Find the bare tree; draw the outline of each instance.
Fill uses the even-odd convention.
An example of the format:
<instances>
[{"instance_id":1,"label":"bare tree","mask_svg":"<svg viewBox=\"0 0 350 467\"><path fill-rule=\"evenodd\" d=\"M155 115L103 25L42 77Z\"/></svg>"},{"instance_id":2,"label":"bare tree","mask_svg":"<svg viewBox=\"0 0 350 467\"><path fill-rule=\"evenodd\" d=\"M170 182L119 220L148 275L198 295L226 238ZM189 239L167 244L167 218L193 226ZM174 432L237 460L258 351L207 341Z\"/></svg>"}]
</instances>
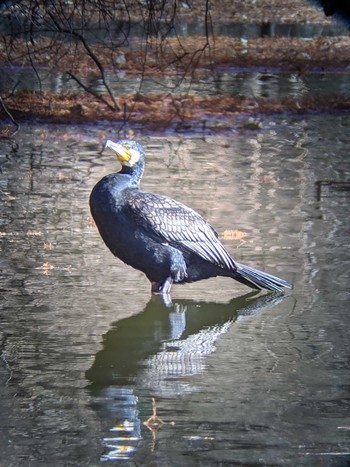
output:
<instances>
[{"instance_id":1,"label":"bare tree","mask_svg":"<svg viewBox=\"0 0 350 467\"><path fill-rule=\"evenodd\" d=\"M24 0L15 2L8 1L3 4L1 13L3 18L7 18L7 26L1 38L8 62L29 65L33 70L41 90L41 67L45 66L48 75L61 71L72 80L83 90L93 95L104 103L110 110L119 111L122 107L119 97L115 95L111 83L121 69L140 73L142 78L152 69L154 78L169 72L174 78L169 85L169 94L187 77L192 75L197 68L203 56L210 57L213 44L211 37L209 0L203 3L203 15L204 33L201 40L189 42L179 32L181 25L177 20L179 8L184 8L185 2L174 0L39 0ZM135 60L129 63L127 57L130 51L133 51ZM141 93L143 79L137 92ZM91 76L96 77L91 85Z\"/></svg>"}]
</instances>

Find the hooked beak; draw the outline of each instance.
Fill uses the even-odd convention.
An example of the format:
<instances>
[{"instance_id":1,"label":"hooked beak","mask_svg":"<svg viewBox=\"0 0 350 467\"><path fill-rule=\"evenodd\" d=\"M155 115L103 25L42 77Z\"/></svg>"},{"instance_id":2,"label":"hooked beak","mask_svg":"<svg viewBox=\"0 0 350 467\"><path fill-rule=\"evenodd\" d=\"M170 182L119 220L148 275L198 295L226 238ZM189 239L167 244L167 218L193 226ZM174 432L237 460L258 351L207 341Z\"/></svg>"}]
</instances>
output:
<instances>
[{"instance_id":1,"label":"hooked beak","mask_svg":"<svg viewBox=\"0 0 350 467\"><path fill-rule=\"evenodd\" d=\"M109 148L116 153L117 157L120 162L128 162L130 159L131 155L129 150L122 145L114 142L110 140L107 140L105 144L104 149Z\"/></svg>"}]
</instances>

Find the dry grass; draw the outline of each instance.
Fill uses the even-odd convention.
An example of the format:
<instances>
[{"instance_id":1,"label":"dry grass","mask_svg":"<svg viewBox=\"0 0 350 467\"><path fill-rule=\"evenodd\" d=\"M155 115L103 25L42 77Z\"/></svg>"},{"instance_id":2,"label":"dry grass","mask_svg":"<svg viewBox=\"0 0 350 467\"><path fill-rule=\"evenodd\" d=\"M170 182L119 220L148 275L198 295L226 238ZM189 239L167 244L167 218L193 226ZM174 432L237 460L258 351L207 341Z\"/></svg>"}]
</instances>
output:
<instances>
[{"instance_id":1,"label":"dry grass","mask_svg":"<svg viewBox=\"0 0 350 467\"><path fill-rule=\"evenodd\" d=\"M159 126L176 122L189 122L202 121L206 119L221 119L232 122L229 125L234 125L235 117L242 114L251 115L291 112L297 113L331 111L350 110L350 101L343 98L308 98L297 101L291 98L279 100L261 99L245 99L233 96L224 96L202 97L196 96L176 97L160 95L156 96L127 96L122 100L128 105L128 123L141 123L147 126ZM113 112L91 96L84 94L66 93L58 95L43 93L22 92L8 99L7 106L17 121L32 118L47 122L51 121L64 123L77 122L92 122L100 120L115 121L122 121L123 116L121 112ZM162 106L158 105L161 100Z\"/></svg>"},{"instance_id":2,"label":"dry grass","mask_svg":"<svg viewBox=\"0 0 350 467\"><path fill-rule=\"evenodd\" d=\"M272 69L291 72L301 75L313 70L346 70L350 62L350 37L318 37L308 40L301 38L277 38L265 37L246 40L221 36L215 38L210 35L208 37L198 36L172 38L149 37L146 42L134 41L132 46L115 48L107 44L90 46L105 70L111 73L123 70L145 77L162 78L192 76L207 78L209 70L242 68L249 69ZM174 97L165 91L154 96L130 95L117 96L120 107L127 103L129 121L147 124L165 124L176 121L190 121L220 117L229 117L238 113L255 114L287 111L294 112L303 112L329 110L348 110L350 105L348 100L332 97L328 98L284 99L277 101L265 99L245 99L235 96L204 97L185 95ZM37 118L41 120L63 122L86 122L99 120L122 121L124 114L110 109L102 102L87 93L14 92L11 96L6 96L6 106L16 120ZM9 63L13 65L42 67L53 72L68 73L83 81L99 75L99 69L80 43L71 38L71 42L41 37L32 44L20 38L6 47L0 45L0 63ZM322 11L306 0L210 0L209 21L212 25L232 22L309 23L326 24L330 22L324 15ZM205 2L190 1L191 8L185 8L181 2L178 7L178 22L203 22ZM141 4L135 0L135 22L142 11ZM9 129L0 129L0 137L9 137ZM122 55L126 59L123 63L117 63L117 58ZM123 9L114 1L115 9ZM103 95L109 103L109 97Z\"/></svg>"}]
</instances>

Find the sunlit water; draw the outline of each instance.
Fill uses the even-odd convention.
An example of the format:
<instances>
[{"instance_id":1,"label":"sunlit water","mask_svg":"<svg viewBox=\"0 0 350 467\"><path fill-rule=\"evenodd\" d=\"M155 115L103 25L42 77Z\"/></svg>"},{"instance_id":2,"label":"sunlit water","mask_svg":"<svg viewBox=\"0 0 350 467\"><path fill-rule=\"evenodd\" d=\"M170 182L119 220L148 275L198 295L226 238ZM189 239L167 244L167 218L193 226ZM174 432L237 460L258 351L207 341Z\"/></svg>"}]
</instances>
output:
<instances>
[{"instance_id":1,"label":"sunlit water","mask_svg":"<svg viewBox=\"0 0 350 467\"><path fill-rule=\"evenodd\" d=\"M90 218L87 199L94 184L104 175L118 168L112 155L100 152L104 138L117 136L103 127L24 126L13 141L0 140L1 176L0 235L1 241L0 384L0 465L70 465L93 466L108 463L167 466L198 465L348 466L350 461L349 350L349 286L350 116L311 116L298 118L266 117L259 131L212 136L137 136L147 149L147 165L142 188L170 195L192 206L211 221L235 259L283 277L295 285L285 298L250 294L248 289L229 279L213 279L185 286L174 286L172 306L167 308L158 297L150 297L150 285L143 275L117 261L104 246Z\"/></svg>"}]
</instances>

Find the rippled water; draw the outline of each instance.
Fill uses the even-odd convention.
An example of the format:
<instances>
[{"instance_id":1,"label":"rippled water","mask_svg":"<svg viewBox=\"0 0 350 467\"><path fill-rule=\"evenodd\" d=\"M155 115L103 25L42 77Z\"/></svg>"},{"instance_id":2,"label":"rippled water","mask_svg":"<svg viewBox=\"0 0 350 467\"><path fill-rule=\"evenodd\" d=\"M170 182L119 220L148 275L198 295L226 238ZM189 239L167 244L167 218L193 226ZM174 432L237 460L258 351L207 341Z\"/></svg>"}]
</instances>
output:
<instances>
[{"instance_id":1,"label":"rippled water","mask_svg":"<svg viewBox=\"0 0 350 467\"><path fill-rule=\"evenodd\" d=\"M255 71L233 68L224 68L216 71L215 75L206 69L197 78L183 76L164 79L140 76L130 73L122 72L118 74L112 73L106 73L111 88L116 96L128 95L142 91L145 95L153 95L161 92L170 91L175 95L187 94L191 95L210 96L223 95L274 99L293 98L329 97L335 95L349 99L350 93L349 76L347 72L336 70L325 72L310 72L305 75L287 72L278 72L274 69L259 67ZM60 93L69 91L80 92L82 87L62 73L53 74L44 69L39 69L36 75L31 68L5 67L0 68L0 90L4 93L10 93L15 85L17 90L47 91L56 93ZM90 77L89 85L93 91L104 92L105 88L102 80L97 77Z\"/></svg>"},{"instance_id":2,"label":"rippled water","mask_svg":"<svg viewBox=\"0 0 350 467\"><path fill-rule=\"evenodd\" d=\"M97 465L108 463L167 466L190 465L347 466L350 460L349 353L349 286L350 116L310 116L303 118L265 117L260 131L201 137L195 135L159 137L140 134L138 138L147 148L147 165L142 188L173 196L200 211L213 224L236 259L278 275L294 283L294 289L284 298L250 294L248 289L227 278L213 279L186 286L174 286L172 307L166 308L159 298L150 296L150 286L144 276L114 259L100 239L88 212L88 196L96 180L118 167L112 155L100 152L104 138L116 136L102 127L24 126L14 141L0 141L1 180L0 185L1 290L0 343L1 466L20 465Z\"/></svg>"}]
</instances>

